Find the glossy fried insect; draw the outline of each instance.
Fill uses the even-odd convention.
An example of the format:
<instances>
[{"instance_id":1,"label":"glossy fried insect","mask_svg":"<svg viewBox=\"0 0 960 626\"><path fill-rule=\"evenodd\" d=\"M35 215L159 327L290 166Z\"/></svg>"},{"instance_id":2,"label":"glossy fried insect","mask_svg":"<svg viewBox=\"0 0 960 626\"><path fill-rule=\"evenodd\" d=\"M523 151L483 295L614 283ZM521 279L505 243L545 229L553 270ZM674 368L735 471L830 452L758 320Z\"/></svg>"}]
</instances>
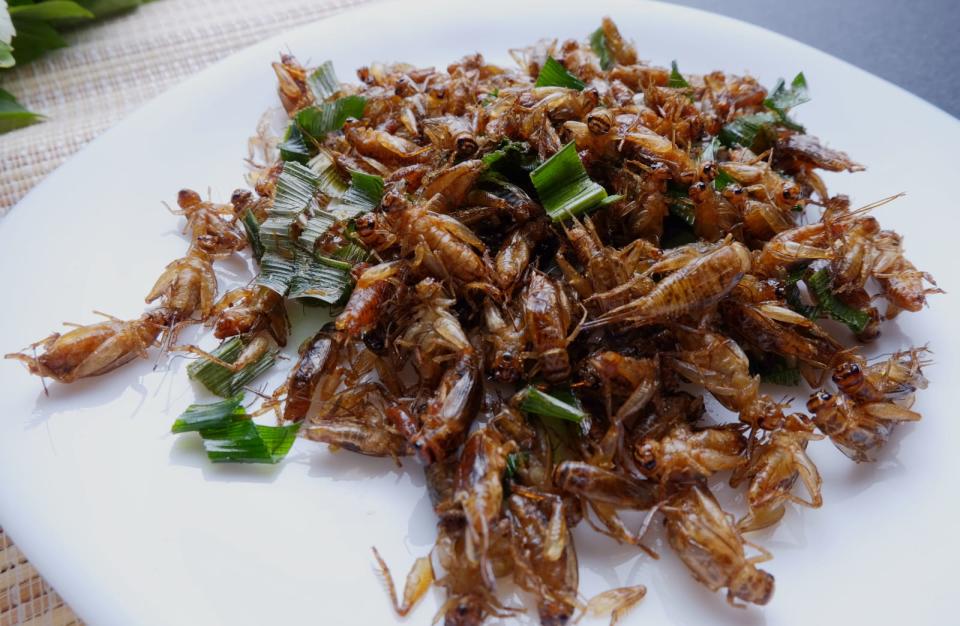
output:
<instances>
[{"instance_id":1,"label":"glossy fried insect","mask_svg":"<svg viewBox=\"0 0 960 626\"><path fill-rule=\"evenodd\" d=\"M713 495L705 486L695 484L682 488L659 509L665 517L668 541L697 581L713 591L727 587L727 601L733 606L742 607L736 600L762 605L770 602L774 589L774 577L755 565L770 558L768 553L762 551L760 556L750 557L745 556L745 545L753 545L743 539L736 527L731 516L722 510Z\"/></svg>"},{"instance_id":2,"label":"glossy fried insect","mask_svg":"<svg viewBox=\"0 0 960 626\"><path fill-rule=\"evenodd\" d=\"M177 203L180 210L172 210L173 213L186 216L186 229L191 235L191 245L212 256L225 256L242 249L246 244L246 239L236 223L234 206L227 204L217 204L207 201L203 201L198 193L185 188L178 193Z\"/></svg>"},{"instance_id":3,"label":"glossy fried insect","mask_svg":"<svg viewBox=\"0 0 960 626\"><path fill-rule=\"evenodd\" d=\"M579 582L578 560L572 538L566 524L566 517L563 510L563 500L554 494L546 494L524 489L517 489L508 499L512 552L514 559L514 579L520 587L532 593L536 599L540 623L546 625L560 625L568 623L578 606L577 593Z\"/></svg>"},{"instance_id":4,"label":"glossy fried insect","mask_svg":"<svg viewBox=\"0 0 960 626\"><path fill-rule=\"evenodd\" d=\"M42 340L31 345L26 352L6 354L5 358L18 360L26 364L31 374L55 380L62 383L70 383L82 378L102 375L125 364L138 356L145 357L148 348L152 346L161 332L170 322L170 313L161 308L145 313L137 320L125 321L103 314L108 320L85 326L75 325L74 329L64 334L55 333ZM43 351L39 354L35 353L38 348Z\"/></svg>"},{"instance_id":5,"label":"glossy fried insect","mask_svg":"<svg viewBox=\"0 0 960 626\"><path fill-rule=\"evenodd\" d=\"M731 479L731 486L738 486L742 481L747 481L747 503L750 511L736 524L741 533L761 529L777 523L785 512L785 503L789 502L817 509L822 505L820 473L806 452L807 443L823 437L814 433L806 419L799 416L791 416L796 418L780 428L770 433L766 440L754 449L747 463L736 469ZM803 499L790 493L799 477L810 499Z\"/></svg>"},{"instance_id":6,"label":"glossy fried insect","mask_svg":"<svg viewBox=\"0 0 960 626\"><path fill-rule=\"evenodd\" d=\"M322 378L332 373L336 366L344 339L341 333L327 329L323 329L304 342L299 349L299 357L291 371L285 386L286 396L282 416L283 421L300 421L304 419L314 399L315 394L322 383ZM333 392L331 388L326 392Z\"/></svg>"},{"instance_id":7,"label":"glossy fried insect","mask_svg":"<svg viewBox=\"0 0 960 626\"><path fill-rule=\"evenodd\" d=\"M586 328L619 323L641 324L666 319L706 307L717 302L730 291L751 267L751 258L747 249L739 243L732 242L696 258L687 265L670 274L656 285L650 293L635 301L612 310L585 324Z\"/></svg>"},{"instance_id":8,"label":"glossy fried insect","mask_svg":"<svg viewBox=\"0 0 960 626\"><path fill-rule=\"evenodd\" d=\"M490 528L499 516L503 497L503 477L507 462L507 455L517 448L512 441L504 442L496 430L481 428L473 433L463 446L453 500L462 507L466 523L465 556L472 563L479 564L488 584L493 585L493 574L486 557L490 542Z\"/></svg>"},{"instance_id":9,"label":"glossy fried insect","mask_svg":"<svg viewBox=\"0 0 960 626\"><path fill-rule=\"evenodd\" d=\"M192 248L185 257L172 262L167 266L145 299L147 304L161 298L161 306L169 312L172 324L187 320L195 313L199 313L199 321L204 321L212 314L217 288L217 283L210 256L199 248Z\"/></svg>"},{"instance_id":10,"label":"glossy fried insect","mask_svg":"<svg viewBox=\"0 0 960 626\"><path fill-rule=\"evenodd\" d=\"M887 442L897 423L918 421L922 418L919 413L889 401L858 403L842 395L836 395L821 390L811 395L807 402L807 407L813 414L814 423L845 455L857 462L868 462L874 460L873 453Z\"/></svg>"},{"instance_id":11,"label":"glossy fried insect","mask_svg":"<svg viewBox=\"0 0 960 626\"><path fill-rule=\"evenodd\" d=\"M549 382L557 382L570 377L571 367L567 347L569 343L568 333L571 323L571 305L561 286L543 273L535 272L530 276L525 292L523 303L526 332L543 377Z\"/></svg>"},{"instance_id":12,"label":"glossy fried insect","mask_svg":"<svg viewBox=\"0 0 960 626\"><path fill-rule=\"evenodd\" d=\"M636 446L635 455L639 470L647 477L665 483L669 481L702 480L717 472L738 468L745 460L741 457L746 449L746 440L739 425L708 427L694 431L689 426L679 425L664 437L647 439Z\"/></svg>"},{"instance_id":13,"label":"glossy fried insect","mask_svg":"<svg viewBox=\"0 0 960 626\"><path fill-rule=\"evenodd\" d=\"M925 347L870 359L858 346L878 338L886 321L904 311L921 312L939 287L906 257L901 235L883 227L876 210L899 195L853 209L847 195L830 195L821 172L861 171L855 159L808 134L792 109L808 97L803 76L768 89L754 78L716 71L700 76L648 63L608 17L587 39L545 40L510 52L520 69L497 67L475 53L438 68L376 62L357 70L358 84L338 83L329 62L313 69L284 54L274 66L286 129L276 138L272 115L264 117L250 143L250 190L238 189L224 205L182 189L175 212L186 219L185 253L167 267L146 297L160 306L131 321L109 320L50 337L9 358L23 361L33 374L67 382L104 373L147 351L162 333L166 350L182 325L202 320L218 339L238 338L243 352L230 364L193 345L176 346L240 374L268 353L289 368L285 382L265 398L254 417L271 410L310 441L400 464L421 464L438 527L435 547L414 562L400 599L384 560L373 550L396 613L405 617L434 585L444 595L436 619L448 626L476 626L524 612L501 598L505 587L529 597L543 626L570 625L583 613L610 612L612 625L645 596L647 588L630 581L583 603L574 532L580 522L626 546L625 555L659 557L643 540L650 523L664 517L667 541L697 580L713 591L726 588L729 603L767 604L775 581L755 565L770 555L748 556L744 533L774 525L790 505L821 507L821 478L808 447L827 437L855 462L871 460L899 422L920 420L914 396L927 386ZM260 274L219 298L213 265L254 260ZM744 497L746 513L735 523L706 486L724 472ZM312 332L293 359L277 354L292 334L287 309ZM809 417L789 407L801 381L810 384Z\"/></svg>"}]
</instances>

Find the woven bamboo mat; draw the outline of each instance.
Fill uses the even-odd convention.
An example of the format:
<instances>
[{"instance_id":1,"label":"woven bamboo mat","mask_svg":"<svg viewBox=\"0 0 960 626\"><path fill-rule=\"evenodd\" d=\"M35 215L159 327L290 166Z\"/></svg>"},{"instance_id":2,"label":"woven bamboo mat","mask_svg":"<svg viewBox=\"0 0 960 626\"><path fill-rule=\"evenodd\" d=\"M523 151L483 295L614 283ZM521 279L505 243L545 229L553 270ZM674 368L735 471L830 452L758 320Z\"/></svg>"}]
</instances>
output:
<instances>
[{"instance_id":1,"label":"woven bamboo mat","mask_svg":"<svg viewBox=\"0 0 960 626\"><path fill-rule=\"evenodd\" d=\"M0 136L0 216L63 161L144 102L219 59L270 36L372 0L205 0L156 0L127 15L69 33L66 37L70 46L3 75L2 87L17 96L23 106L46 115L48 121ZM0 626L71 626L83 623L40 576L0 527Z\"/></svg>"},{"instance_id":2,"label":"woven bamboo mat","mask_svg":"<svg viewBox=\"0 0 960 626\"><path fill-rule=\"evenodd\" d=\"M137 107L178 82L231 53L290 28L334 14L350 6L365 4L371 0L205 0L156 0L127 15L67 33L68 47L51 53L35 62L2 75L2 86L30 110L45 114L48 121L0 136L0 216L10 209L24 194L64 160Z\"/></svg>"}]
</instances>

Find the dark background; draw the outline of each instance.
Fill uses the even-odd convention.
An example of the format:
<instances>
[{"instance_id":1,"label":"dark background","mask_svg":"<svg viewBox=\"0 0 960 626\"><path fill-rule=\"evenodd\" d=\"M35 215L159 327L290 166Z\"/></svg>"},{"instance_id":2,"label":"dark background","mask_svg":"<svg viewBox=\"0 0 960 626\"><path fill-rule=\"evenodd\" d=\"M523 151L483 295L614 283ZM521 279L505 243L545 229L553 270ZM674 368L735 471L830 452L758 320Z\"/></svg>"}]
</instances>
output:
<instances>
[{"instance_id":1,"label":"dark background","mask_svg":"<svg viewBox=\"0 0 960 626\"><path fill-rule=\"evenodd\" d=\"M815 47L888 80L925 99L956 117L960 115L960 0L667 0L672 3L703 9L755 24Z\"/></svg>"}]
</instances>

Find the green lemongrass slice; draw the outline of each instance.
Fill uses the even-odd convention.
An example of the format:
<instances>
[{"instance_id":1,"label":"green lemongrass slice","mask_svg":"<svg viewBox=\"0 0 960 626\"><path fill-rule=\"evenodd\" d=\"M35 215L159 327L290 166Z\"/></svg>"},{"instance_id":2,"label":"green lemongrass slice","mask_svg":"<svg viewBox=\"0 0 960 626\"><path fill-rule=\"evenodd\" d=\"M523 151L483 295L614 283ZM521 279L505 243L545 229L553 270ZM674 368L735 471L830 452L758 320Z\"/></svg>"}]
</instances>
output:
<instances>
[{"instance_id":1,"label":"green lemongrass slice","mask_svg":"<svg viewBox=\"0 0 960 626\"><path fill-rule=\"evenodd\" d=\"M335 73L332 61L327 60L322 64L307 77L306 82L308 87L312 93L316 102L323 102L340 91L340 83Z\"/></svg>"},{"instance_id":2,"label":"green lemongrass slice","mask_svg":"<svg viewBox=\"0 0 960 626\"><path fill-rule=\"evenodd\" d=\"M557 61L551 57L548 57L541 69L535 83L535 87L562 87L582 91L586 85L578 78L572 74Z\"/></svg>"},{"instance_id":3,"label":"green lemongrass slice","mask_svg":"<svg viewBox=\"0 0 960 626\"><path fill-rule=\"evenodd\" d=\"M260 225L255 216L252 210L248 208L244 213L241 222L245 231L247 240L250 245L255 259L259 262L265 252L260 238Z\"/></svg>"},{"instance_id":4,"label":"green lemongrass slice","mask_svg":"<svg viewBox=\"0 0 960 626\"><path fill-rule=\"evenodd\" d=\"M589 39L591 48L598 57L600 66L604 71L609 70L614 64L613 58L608 46L604 32L602 28L599 28L591 34Z\"/></svg>"},{"instance_id":5,"label":"green lemongrass slice","mask_svg":"<svg viewBox=\"0 0 960 626\"><path fill-rule=\"evenodd\" d=\"M293 161L301 163L305 163L310 159L313 152L296 123L292 122L288 127L282 141L278 146L280 156L283 161Z\"/></svg>"},{"instance_id":6,"label":"green lemongrass slice","mask_svg":"<svg viewBox=\"0 0 960 626\"><path fill-rule=\"evenodd\" d=\"M292 256L294 242L291 238L291 227L296 219L309 208L314 199L318 184L317 175L309 168L297 162L290 161L285 164L277 182L273 204L268 213L268 217L260 226L260 239L266 252L279 252L288 257Z\"/></svg>"},{"instance_id":7,"label":"green lemongrass slice","mask_svg":"<svg viewBox=\"0 0 960 626\"><path fill-rule=\"evenodd\" d=\"M275 464L284 458L292 446L299 429L299 424L284 426L265 426L254 423L241 405L243 395L235 395L224 401L211 404L193 404L175 421L171 430L175 435L194 431L200 434L209 459L213 462L258 463Z\"/></svg>"},{"instance_id":8,"label":"green lemongrass slice","mask_svg":"<svg viewBox=\"0 0 960 626\"><path fill-rule=\"evenodd\" d=\"M354 243L347 243L339 248L330 256L303 257L298 261L297 271L290 284L289 298L310 298L320 300L329 304L335 304L343 301L351 289L353 282L351 271L355 264L366 259L368 254L365 249Z\"/></svg>"},{"instance_id":9,"label":"green lemongrass slice","mask_svg":"<svg viewBox=\"0 0 960 626\"><path fill-rule=\"evenodd\" d=\"M573 403L546 393L532 386L528 386L516 395L514 401L519 410L540 415L580 423L587 415L584 411Z\"/></svg>"},{"instance_id":10,"label":"green lemongrass slice","mask_svg":"<svg viewBox=\"0 0 960 626\"><path fill-rule=\"evenodd\" d=\"M559 221L580 214L597 206L609 195L602 186L590 179L580 159L574 142L570 142L562 149L530 173L530 178L544 208L552 221Z\"/></svg>"},{"instance_id":11,"label":"green lemongrass slice","mask_svg":"<svg viewBox=\"0 0 960 626\"><path fill-rule=\"evenodd\" d=\"M739 145L751 148L763 142L769 143L775 132L774 126L778 123L777 117L771 113L766 112L739 116L722 128L719 135L720 141L728 147Z\"/></svg>"},{"instance_id":12,"label":"green lemongrass slice","mask_svg":"<svg viewBox=\"0 0 960 626\"><path fill-rule=\"evenodd\" d=\"M319 143L327 134L341 129L348 118L360 119L363 115L366 101L362 96L351 95L329 103L323 103L302 109L294 117L297 124L305 136Z\"/></svg>"},{"instance_id":13,"label":"green lemongrass slice","mask_svg":"<svg viewBox=\"0 0 960 626\"><path fill-rule=\"evenodd\" d=\"M268 351L256 361L238 372L234 372L208 359L201 357L187 366L188 377L201 384L214 394L226 398L234 396L246 385L270 368L276 360L276 351ZM229 363L234 363L240 355L246 344L240 337L234 337L225 341L209 353L222 361Z\"/></svg>"},{"instance_id":14,"label":"green lemongrass slice","mask_svg":"<svg viewBox=\"0 0 960 626\"><path fill-rule=\"evenodd\" d=\"M260 260L260 271L255 280L255 284L269 289L282 296L287 294L297 272L297 264L295 260L286 257L277 252L266 251Z\"/></svg>"},{"instance_id":15,"label":"green lemongrass slice","mask_svg":"<svg viewBox=\"0 0 960 626\"><path fill-rule=\"evenodd\" d=\"M317 179L317 187L320 192L331 198L337 198L343 195L348 190L348 185L342 178L332 157L328 152L321 150L318 154L309 161L308 166L316 175Z\"/></svg>"},{"instance_id":16,"label":"green lemongrass slice","mask_svg":"<svg viewBox=\"0 0 960 626\"><path fill-rule=\"evenodd\" d=\"M715 189L721 191L729 185L737 182L731 175L721 168L718 168L718 172L713 182Z\"/></svg>"},{"instance_id":17,"label":"green lemongrass slice","mask_svg":"<svg viewBox=\"0 0 960 626\"><path fill-rule=\"evenodd\" d=\"M870 321L870 316L866 312L850 306L839 300L833 293L831 283L831 277L827 269L823 268L804 278L804 282L811 293L818 303L817 307L820 312L825 312L832 318L845 324L856 333L862 332Z\"/></svg>"},{"instance_id":18,"label":"green lemongrass slice","mask_svg":"<svg viewBox=\"0 0 960 626\"><path fill-rule=\"evenodd\" d=\"M673 88L690 88L690 84L679 71L677 63L675 60L671 62L671 72L668 78L667 86Z\"/></svg>"},{"instance_id":19,"label":"green lemongrass slice","mask_svg":"<svg viewBox=\"0 0 960 626\"><path fill-rule=\"evenodd\" d=\"M349 271L338 267L334 267L318 259L303 257L298 260L297 269L290 283L289 298L307 298L319 300L328 304L335 304L341 301L352 284L352 279Z\"/></svg>"},{"instance_id":20,"label":"green lemongrass slice","mask_svg":"<svg viewBox=\"0 0 960 626\"><path fill-rule=\"evenodd\" d=\"M368 212L375 210L381 203L384 191L384 182L382 177L357 171L350 171L351 181L348 189L341 197L336 199L326 209L340 220L351 219Z\"/></svg>"},{"instance_id":21,"label":"green lemongrass slice","mask_svg":"<svg viewBox=\"0 0 960 626\"><path fill-rule=\"evenodd\" d=\"M764 382L784 386L798 386L801 381L801 373L799 369L795 367L785 367L772 370L761 374L761 380Z\"/></svg>"},{"instance_id":22,"label":"green lemongrass slice","mask_svg":"<svg viewBox=\"0 0 960 626\"><path fill-rule=\"evenodd\" d=\"M198 432L206 428L219 426L235 418L246 418L246 412L242 405L243 395L237 395L218 402L207 404L191 404L172 425L171 432L175 434L180 434L188 432Z\"/></svg>"},{"instance_id":23,"label":"green lemongrass slice","mask_svg":"<svg viewBox=\"0 0 960 626\"><path fill-rule=\"evenodd\" d=\"M303 251L310 253L314 250L317 240L331 228L339 220L332 214L323 210L319 210L310 218L304 223L302 231L298 239L298 242Z\"/></svg>"}]
</instances>

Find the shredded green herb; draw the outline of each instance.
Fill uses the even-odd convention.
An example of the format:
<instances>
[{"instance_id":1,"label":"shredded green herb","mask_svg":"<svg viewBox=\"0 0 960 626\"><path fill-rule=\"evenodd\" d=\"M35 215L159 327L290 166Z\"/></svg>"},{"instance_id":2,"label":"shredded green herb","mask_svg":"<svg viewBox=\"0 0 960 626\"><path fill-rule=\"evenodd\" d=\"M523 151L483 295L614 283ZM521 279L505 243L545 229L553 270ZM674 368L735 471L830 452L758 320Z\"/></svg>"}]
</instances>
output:
<instances>
[{"instance_id":1,"label":"shredded green herb","mask_svg":"<svg viewBox=\"0 0 960 626\"><path fill-rule=\"evenodd\" d=\"M361 214L375 210L381 203L384 191L384 180L379 176L352 170L350 185L345 194L330 204L328 210L340 219L346 219L353 218Z\"/></svg>"},{"instance_id":2,"label":"shredded green herb","mask_svg":"<svg viewBox=\"0 0 960 626\"><path fill-rule=\"evenodd\" d=\"M208 359L201 357L188 365L187 370L189 378L201 384L214 394L223 397L230 397L238 393L247 384L271 367L276 359L276 351L268 351L257 360L238 372L234 372ZM237 360L246 345L246 341L239 337L233 337L225 341L209 353L222 361L232 364Z\"/></svg>"},{"instance_id":3,"label":"shredded green herb","mask_svg":"<svg viewBox=\"0 0 960 626\"><path fill-rule=\"evenodd\" d=\"M845 324L853 331L857 333L862 332L871 320L868 313L850 306L838 299L834 294L831 287L832 279L827 269L823 268L804 278L806 286L816 300L819 312L824 312L832 318Z\"/></svg>"},{"instance_id":4,"label":"shredded green herb","mask_svg":"<svg viewBox=\"0 0 960 626\"><path fill-rule=\"evenodd\" d=\"M578 78L572 74L561 64L551 57L548 57L540 71L537 79L535 83L535 87L548 87L552 86L561 87L582 91L586 85Z\"/></svg>"},{"instance_id":5,"label":"shredded green herb","mask_svg":"<svg viewBox=\"0 0 960 626\"><path fill-rule=\"evenodd\" d=\"M260 225L252 211L249 207L244 213L241 222L243 226L254 257L259 262L265 252L260 238Z\"/></svg>"},{"instance_id":6,"label":"shredded green herb","mask_svg":"<svg viewBox=\"0 0 960 626\"><path fill-rule=\"evenodd\" d=\"M197 432L201 437L209 459L213 462L252 463L276 464L286 456L295 441L300 425L278 426L257 425L241 406L243 395L235 395L223 401L211 404L193 404L174 423L171 430L174 434Z\"/></svg>"},{"instance_id":7,"label":"shredded green herb","mask_svg":"<svg viewBox=\"0 0 960 626\"><path fill-rule=\"evenodd\" d=\"M721 168L718 168L718 172L713 182L716 190L721 191L731 184L735 184L736 180Z\"/></svg>"},{"instance_id":8,"label":"shredded green herb","mask_svg":"<svg viewBox=\"0 0 960 626\"><path fill-rule=\"evenodd\" d=\"M306 141L296 122L292 122L288 127L284 135L283 140L278 146L280 156L283 161L293 161L301 163L305 163L310 159L312 152L311 147L307 145Z\"/></svg>"},{"instance_id":9,"label":"shredded green herb","mask_svg":"<svg viewBox=\"0 0 960 626\"><path fill-rule=\"evenodd\" d=\"M677 62L675 60L671 62L671 72L668 79L667 86L673 88L690 88L690 84L679 71Z\"/></svg>"},{"instance_id":10,"label":"shredded green herb","mask_svg":"<svg viewBox=\"0 0 960 626\"><path fill-rule=\"evenodd\" d=\"M783 78L779 80L773 90L763 103L766 108L774 113L781 125L803 133L805 128L792 120L788 114L791 109L810 100L808 86L804 75L801 71L795 77L788 88Z\"/></svg>"},{"instance_id":11,"label":"shredded green herb","mask_svg":"<svg viewBox=\"0 0 960 626\"><path fill-rule=\"evenodd\" d=\"M294 117L297 125L305 137L319 143L328 133L340 130L348 118L362 118L366 102L362 96L351 95L332 102L326 102L302 109Z\"/></svg>"},{"instance_id":12,"label":"shredded green herb","mask_svg":"<svg viewBox=\"0 0 960 626\"><path fill-rule=\"evenodd\" d=\"M313 95L316 102L323 102L340 91L340 83L336 75L332 62L326 61L307 77L306 82L308 87Z\"/></svg>"},{"instance_id":13,"label":"shredded green herb","mask_svg":"<svg viewBox=\"0 0 960 626\"><path fill-rule=\"evenodd\" d=\"M609 70L615 64L607 43L605 34L602 27L592 33L589 39L592 51L598 56L601 69L605 71Z\"/></svg>"},{"instance_id":14,"label":"shredded green herb","mask_svg":"<svg viewBox=\"0 0 960 626\"><path fill-rule=\"evenodd\" d=\"M570 143L530 173L530 178L549 217L556 222L581 214L599 205L609 195L602 186L590 179L577 152L574 141Z\"/></svg>"},{"instance_id":15,"label":"shredded green herb","mask_svg":"<svg viewBox=\"0 0 960 626\"><path fill-rule=\"evenodd\" d=\"M577 405L541 391L533 386L528 386L517 394L515 401L520 410L538 415L571 421L579 423L586 417L586 413Z\"/></svg>"},{"instance_id":16,"label":"shredded green herb","mask_svg":"<svg viewBox=\"0 0 960 626\"><path fill-rule=\"evenodd\" d=\"M772 143L775 138L775 126L778 121L777 117L771 113L766 112L754 114L742 115L726 125L721 129L719 136L721 142L728 147L739 145L758 150L763 149Z\"/></svg>"}]
</instances>

